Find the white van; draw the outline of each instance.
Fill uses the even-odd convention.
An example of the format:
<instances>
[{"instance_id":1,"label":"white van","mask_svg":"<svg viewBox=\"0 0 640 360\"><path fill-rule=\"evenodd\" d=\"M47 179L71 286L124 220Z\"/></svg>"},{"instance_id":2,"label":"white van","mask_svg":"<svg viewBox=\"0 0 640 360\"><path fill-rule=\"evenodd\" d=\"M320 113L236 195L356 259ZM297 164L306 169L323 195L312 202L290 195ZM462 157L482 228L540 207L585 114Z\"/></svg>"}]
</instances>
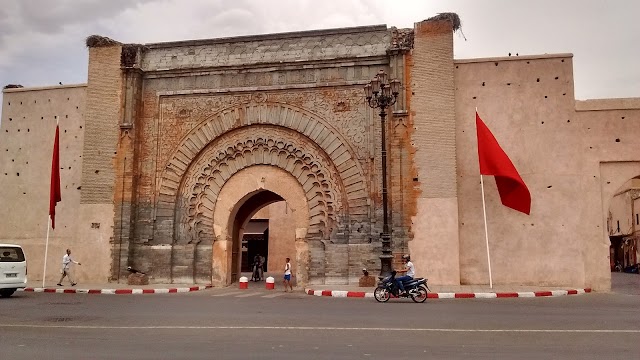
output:
<instances>
[{"instance_id":1,"label":"white van","mask_svg":"<svg viewBox=\"0 0 640 360\"><path fill-rule=\"evenodd\" d=\"M0 244L0 297L9 297L18 289L27 287L27 265L23 250L19 245L4 244Z\"/></svg>"}]
</instances>

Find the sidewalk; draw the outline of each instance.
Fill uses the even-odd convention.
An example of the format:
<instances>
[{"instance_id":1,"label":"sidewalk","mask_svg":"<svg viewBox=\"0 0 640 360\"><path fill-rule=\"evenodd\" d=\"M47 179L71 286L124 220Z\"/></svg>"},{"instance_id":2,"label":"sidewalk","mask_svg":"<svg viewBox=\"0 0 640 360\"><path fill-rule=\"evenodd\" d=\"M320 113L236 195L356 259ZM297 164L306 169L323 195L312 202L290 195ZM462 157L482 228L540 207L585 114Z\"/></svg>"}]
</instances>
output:
<instances>
[{"instance_id":1,"label":"sidewalk","mask_svg":"<svg viewBox=\"0 0 640 360\"><path fill-rule=\"evenodd\" d=\"M515 286L495 285L492 290L488 285L470 285L450 286L430 285L431 292L427 293L429 298L451 299L456 298L494 298L517 297L543 297L574 295L592 292L589 288L583 289L556 287ZM209 289L212 285L174 284L129 285L124 283L90 284L79 284L75 286L66 285L61 287L54 284L48 284L43 288L41 282L29 282L27 288L17 291L52 293L77 294L105 294L109 295L132 294L153 294L184 293ZM336 297L372 298L375 287L368 287L362 288L355 285L310 285L304 288L304 293L315 296ZM249 282L249 290L264 289L264 282L254 283ZM237 283L227 287L222 287L219 289L238 289ZM294 288L296 292L303 289L299 287ZM276 289L280 288L277 283Z\"/></svg>"},{"instance_id":2,"label":"sidewalk","mask_svg":"<svg viewBox=\"0 0 640 360\"><path fill-rule=\"evenodd\" d=\"M434 285L428 285L431 290L428 294L428 298L452 299L453 298L496 298L519 297L542 297L574 295L588 293L592 292L590 288L582 289L563 287L526 286L504 285L496 285L491 288L487 285L462 285L456 286ZM373 297L373 292L376 287L360 287L353 285L310 285L305 288L305 294L317 296L344 297Z\"/></svg>"},{"instance_id":3,"label":"sidewalk","mask_svg":"<svg viewBox=\"0 0 640 360\"><path fill-rule=\"evenodd\" d=\"M79 284L73 287L68 284L61 286L54 284L45 284L44 289L41 282L28 282L27 288L18 290L18 291L33 292L58 293L75 294L155 294L178 293L183 293L202 290L211 288L211 285L177 284L160 284L138 285L129 285L125 283L89 284Z\"/></svg>"}]
</instances>

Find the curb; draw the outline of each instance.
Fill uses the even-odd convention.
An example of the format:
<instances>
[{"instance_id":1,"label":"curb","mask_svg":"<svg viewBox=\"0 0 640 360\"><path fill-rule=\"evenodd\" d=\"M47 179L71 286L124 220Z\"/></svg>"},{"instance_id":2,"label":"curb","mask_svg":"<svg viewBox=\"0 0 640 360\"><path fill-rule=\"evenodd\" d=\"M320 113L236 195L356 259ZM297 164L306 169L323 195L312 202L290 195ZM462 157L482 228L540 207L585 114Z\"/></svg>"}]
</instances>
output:
<instances>
[{"instance_id":1,"label":"curb","mask_svg":"<svg viewBox=\"0 0 640 360\"><path fill-rule=\"evenodd\" d=\"M179 288L142 289L141 288L135 289L88 289L48 288L37 288L29 287L22 289L18 289L18 291L44 293L53 293L76 294L107 294L111 295L130 294L155 294L178 293L184 293L208 289L212 287L210 284L205 286L198 286Z\"/></svg>"},{"instance_id":2,"label":"curb","mask_svg":"<svg viewBox=\"0 0 640 360\"><path fill-rule=\"evenodd\" d=\"M447 292L437 293L429 292L427 296L429 298L443 299L474 298L508 298L525 297L529 298L534 297L552 297L572 295L579 295L592 292L591 288L585 288L587 289L565 290L539 291L525 292L488 292L466 293L457 293ZM361 298L374 298L373 292L342 291L336 290L319 290L305 289L306 294L315 296Z\"/></svg>"}]
</instances>

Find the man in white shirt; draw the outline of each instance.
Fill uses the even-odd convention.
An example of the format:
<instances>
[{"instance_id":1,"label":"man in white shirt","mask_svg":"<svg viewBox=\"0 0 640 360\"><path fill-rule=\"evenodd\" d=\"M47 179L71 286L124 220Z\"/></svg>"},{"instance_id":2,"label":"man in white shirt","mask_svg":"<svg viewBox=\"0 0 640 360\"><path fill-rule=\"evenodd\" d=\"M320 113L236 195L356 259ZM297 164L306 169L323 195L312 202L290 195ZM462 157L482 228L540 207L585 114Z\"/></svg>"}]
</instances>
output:
<instances>
[{"instance_id":1,"label":"man in white shirt","mask_svg":"<svg viewBox=\"0 0 640 360\"><path fill-rule=\"evenodd\" d=\"M410 256L404 254L403 259L405 262L405 268L401 270L397 270L397 273L406 273L405 276L396 277L395 282L400 291L400 295L406 292L404 288L403 281L412 280L415 275L415 268L413 264L410 260Z\"/></svg>"},{"instance_id":2,"label":"man in white shirt","mask_svg":"<svg viewBox=\"0 0 640 360\"><path fill-rule=\"evenodd\" d=\"M56 284L59 286L63 286L62 282L65 276L67 276L71 284L71 286L75 286L77 284L73 280L71 272L71 265L73 264L82 265L78 262L77 262L72 258L71 257L71 253L70 249L66 249L66 253L63 257L62 266L62 275L58 283Z\"/></svg>"}]
</instances>

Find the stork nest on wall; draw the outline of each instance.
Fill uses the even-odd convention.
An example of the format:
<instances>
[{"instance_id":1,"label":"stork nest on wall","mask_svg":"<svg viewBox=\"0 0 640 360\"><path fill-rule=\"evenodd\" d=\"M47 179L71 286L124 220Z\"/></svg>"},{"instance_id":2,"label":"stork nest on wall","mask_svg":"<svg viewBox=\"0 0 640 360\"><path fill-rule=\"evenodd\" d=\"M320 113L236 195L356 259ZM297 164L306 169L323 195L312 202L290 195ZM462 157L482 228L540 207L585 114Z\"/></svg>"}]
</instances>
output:
<instances>
[{"instance_id":1,"label":"stork nest on wall","mask_svg":"<svg viewBox=\"0 0 640 360\"><path fill-rule=\"evenodd\" d=\"M91 35L86 38L86 45L88 48L95 47L107 47L111 46L120 45L121 43L110 38L97 35Z\"/></svg>"},{"instance_id":2,"label":"stork nest on wall","mask_svg":"<svg viewBox=\"0 0 640 360\"><path fill-rule=\"evenodd\" d=\"M23 86L18 84L8 84L3 87L3 89L10 89L23 88Z\"/></svg>"},{"instance_id":3,"label":"stork nest on wall","mask_svg":"<svg viewBox=\"0 0 640 360\"><path fill-rule=\"evenodd\" d=\"M427 19L426 21L447 21L451 23L452 29L454 32L459 31L465 40L466 40L466 38L463 33L461 29L461 21L459 16L455 13L450 12L446 12L444 13L440 13L437 15Z\"/></svg>"},{"instance_id":4,"label":"stork nest on wall","mask_svg":"<svg viewBox=\"0 0 640 360\"><path fill-rule=\"evenodd\" d=\"M427 19L426 21L444 21L442 20L449 21L451 24L454 32L461 28L461 21L459 17L456 13L447 12L445 13L440 13L437 15Z\"/></svg>"}]
</instances>

